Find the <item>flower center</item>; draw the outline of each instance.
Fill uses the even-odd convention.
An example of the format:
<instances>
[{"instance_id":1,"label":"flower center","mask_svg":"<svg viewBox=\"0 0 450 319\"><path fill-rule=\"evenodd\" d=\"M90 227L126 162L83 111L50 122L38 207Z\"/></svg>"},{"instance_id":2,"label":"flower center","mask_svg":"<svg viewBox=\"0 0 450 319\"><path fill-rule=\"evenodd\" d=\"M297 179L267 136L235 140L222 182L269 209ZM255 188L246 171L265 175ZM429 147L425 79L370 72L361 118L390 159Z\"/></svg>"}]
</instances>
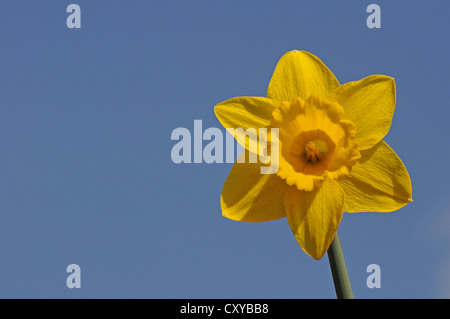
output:
<instances>
[{"instance_id":1,"label":"flower center","mask_svg":"<svg viewBox=\"0 0 450 319\"><path fill-rule=\"evenodd\" d=\"M332 159L336 145L324 131L319 129L318 129L301 132L289 143L287 139L284 139L285 143L282 149L282 154L295 171L305 174L315 174L313 175L323 174L328 168L331 159Z\"/></svg>"},{"instance_id":2,"label":"flower center","mask_svg":"<svg viewBox=\"0 0 450 319\"><path fill-rule=\"evenodd\" d=\"M321 159L322 159L322 154L319 147L315 141L311 141L307 143L306 147L306 151L305 158L308 162L313 163L315 163Z\"/></svg>"},{"instance_id":3,"label":"flower center","mask_svg":"<svg viewBox=\"0 0 450 319\"><path fill-rule=\"evenodd\" d=\"M335 178L347 174L360 156L354 141L355 127L353 123L342 118L344 109L335 102L312 96L305 100L296 97L292 102L283 102L282 106L274 110L271 126L279 128L280 163L277 175L286 180L289 185L294 185L300 190L305 190L309 191L320 186L322 180L326 178Z\"/></svg>"}]
</instances>

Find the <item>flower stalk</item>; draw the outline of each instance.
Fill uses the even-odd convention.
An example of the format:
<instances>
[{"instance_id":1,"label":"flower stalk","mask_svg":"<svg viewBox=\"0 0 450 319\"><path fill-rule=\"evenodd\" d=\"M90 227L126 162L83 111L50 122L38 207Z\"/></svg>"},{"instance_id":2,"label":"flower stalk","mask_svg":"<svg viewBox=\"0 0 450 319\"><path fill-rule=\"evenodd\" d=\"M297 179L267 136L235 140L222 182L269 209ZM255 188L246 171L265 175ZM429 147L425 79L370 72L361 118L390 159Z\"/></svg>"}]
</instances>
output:
<instances>
[{"instance_id":1,"label":"flower stalk","mask_svg":"<svg viewBox=\"0 0 450 319\"><path fill-rule=\"evenodd\" d=\"M338 299L352 299L354 298L349 277L342 248L338 232L336 231L335 236L327 252L335 288L336 294Z\"/></svg>"}]
</instances>

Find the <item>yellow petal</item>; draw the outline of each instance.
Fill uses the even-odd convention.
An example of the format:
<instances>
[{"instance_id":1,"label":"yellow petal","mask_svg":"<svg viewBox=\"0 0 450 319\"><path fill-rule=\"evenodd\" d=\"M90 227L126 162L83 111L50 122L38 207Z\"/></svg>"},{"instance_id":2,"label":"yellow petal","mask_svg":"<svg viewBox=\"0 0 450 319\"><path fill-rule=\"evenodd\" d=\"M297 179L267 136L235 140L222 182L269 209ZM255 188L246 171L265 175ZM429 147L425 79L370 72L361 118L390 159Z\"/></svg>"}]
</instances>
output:
<instances>
[{"instance_id":1,"label":"yellow petal","mask_svg":"<svg viewBox=\"0 0 450 319\"><path fill-rule=\"evenodd\" d=\"M261 128L265 128L271 123L272 115L272 111L281 104L277 101L263 97L236 97L215 105L214 111L219 121L230 134L234 136L241 146L242 146L249 150L249 143L255 147L250 150L255 154L259 152L256 148L258 142L259 130ZM248 137L247 142L243 142ZM250 143L251 141L255 143Z\"/></svg>"},{"instance_id":2,"label":"yellow petal","mask_svg":"<svg viewBox=\"0 0 450 319\"><path fill-rule=\"evenodd\" d=\"M321 259L328 249L332 241L337 230L343 214L344 197L344 193L337 182L331 179L326 179L318 189L311 191L300 191L295 187L290 187L286 194L285 199L286 214L290 227L302 249L309 255L317 260Z\"/></svg>"},{"instance_id":3,"label":"yellow petal","mask_svg":"<svg viewBox=\"0 0 450 319\"><path fill-rule=\"evenodd\" d=\"M277 65L269 84L267 96L278 101L291 101L293 98L298 97L305 99L312 95L325 98L336 88L339 87L339 83L334 75L319 58L310 53L303 51L290 51L282 56Z\"/></svg>"},{"instance_id":4,"label":"yellow petal","mask_svg":"<svg viewBox=\"0 0 450 319\"><path fill-rule=\"evenodd\" d=\"M279 102L263 97L236 97L220 103L215 106L214 111L218 119L225 128L241 128L246 129L250 127L253 128L261 128L266 127L270 124L272 117L272 112L279 104Z\"/></svg>"},{"instance_id":5,"label":"yellow petal","mask_svg":"<svg viewBox=\"0 0 450 319\"><path fill-rule=\"evenodd\" d=\"M382 75L372 75L361 80L347 83L342 85L331 93L330 99L339 103L344 109L344 118L352 121L356 126L356 130L355 141L357 142L359 150L367 149L371 147L381 140L387 133L390 127L395 107L396 99L396 92L394 79L390 77Z\"/></svg>"},{"instance_id":6,"label":"yellow petal","mask_svg":"<svg viewBox=\"0 0 450 319\"><path fill-rule=\"evenodd\" d=\"M260 169L261 165L249 163L235 163L225 182L221 196L221 201L222 215L232 220L252 222L261 222L279 219L285 217L285 212L283 198L289 186L279 177L275 174L261 174Z\"/></svg>"},{"instance_id":7,"label":"yellow petal","mask_svg":"<svg viewBox=\"0 0 450 319\"><path fill-rule=\"evenodd\" d=\"M347 212L390 212L400 208L412 201L412 189L410 177L403 163L386 142L382 141L373 147L367 150L361 151L361 157L353 167L350 174L342 177L337 180L345 193L345 201L344 210Z\"/></svg>"}]
</instances>

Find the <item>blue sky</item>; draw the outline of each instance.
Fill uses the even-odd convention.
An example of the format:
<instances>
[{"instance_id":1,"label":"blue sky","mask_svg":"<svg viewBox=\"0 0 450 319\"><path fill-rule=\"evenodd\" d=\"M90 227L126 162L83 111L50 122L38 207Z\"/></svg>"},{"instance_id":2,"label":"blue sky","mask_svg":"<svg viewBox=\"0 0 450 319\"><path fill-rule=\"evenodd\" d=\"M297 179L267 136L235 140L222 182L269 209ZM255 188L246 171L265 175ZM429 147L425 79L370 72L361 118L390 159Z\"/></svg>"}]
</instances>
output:
<instances>
[{"instance_id":1,"label":"blue sky","mask_svg":"<svg viewBox=\"0 0 450 319\"><path fill-rule=\"evenodd\" d=\"M449 127L448 89L449 55L448 1L159 1L73 1L81 7L81 29L67 29L66 22L68 1L17 1L2 1L0 9L0 298L336 298L327 257L315 262L299 248L285 219L264 223L238 223L221 217L219 200L221 188L233 164L173 164L170 155L172 147L171 132L179 126L193 130L194 119L202 120L203 128L221 127L212 110L215 104L235 96L264 96L276 62L285 52L294 49L309 51L321 58L343 84L375 73L395 77L397 88L397 104L390 132L385 139L405 163L413 181L413 202L395 213L344 214L339 231L355 296L359 298L450 298L450 274ZM381 6L381 29L368 29L366 7L372 2ZM381 267L381 289L368 289L366 266L374 263ZM81 266L81 289L69 289L66 285L68 264Z\"/></svg>"}]
</instances>

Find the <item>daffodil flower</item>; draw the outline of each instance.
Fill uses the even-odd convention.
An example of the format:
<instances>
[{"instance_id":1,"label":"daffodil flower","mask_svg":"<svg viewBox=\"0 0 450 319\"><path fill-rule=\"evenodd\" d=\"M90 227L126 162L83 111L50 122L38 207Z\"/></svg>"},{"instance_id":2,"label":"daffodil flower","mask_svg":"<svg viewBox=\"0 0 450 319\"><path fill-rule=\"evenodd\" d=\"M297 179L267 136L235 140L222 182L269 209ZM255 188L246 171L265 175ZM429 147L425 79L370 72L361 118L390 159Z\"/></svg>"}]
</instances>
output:
<instances>
[{"instance_id":1,"label":"daffodil flower","mask_svg":"<svg viewBox=\"0 0 450 319\"><path fill-rule=\"evenodd\" d=\"M269 84L267 97L239 97L230 99L215 106L215 114L226 129L237 128L279 128L279 156L278 171L274 174L260 174L260 168L263 163L235 163L225 182L221 195L221 207L223 216L233 220L251 222L260 222L274 220L286 217L292 231L301 248L314 259L320 260L327 251L336 233L344 212L392 212L412 201L412 189L409 175L403 163L383 139L390 127L396 102L396 92L394 78L382 75L375 75L341 85L333 74L318 57L304 51L289 51L279 60Z\"/></svg>"}]
</instances>

